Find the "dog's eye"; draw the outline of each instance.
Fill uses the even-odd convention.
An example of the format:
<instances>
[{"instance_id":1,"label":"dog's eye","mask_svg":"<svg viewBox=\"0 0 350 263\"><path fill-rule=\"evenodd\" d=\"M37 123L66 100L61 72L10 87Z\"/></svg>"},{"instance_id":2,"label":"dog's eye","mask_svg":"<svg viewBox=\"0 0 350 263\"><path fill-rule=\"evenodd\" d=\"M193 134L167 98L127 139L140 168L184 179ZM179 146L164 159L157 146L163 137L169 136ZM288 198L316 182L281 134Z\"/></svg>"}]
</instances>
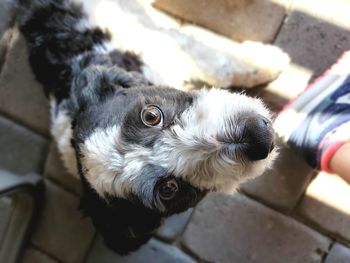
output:
<instances>
[{"instance_id":1,"label":"dog's eye","mask_svg":"<svg viewBox=\"0 0 350 263\"><path fill-rule=\"evenodd\" d=\"M162 125L163 121L163 114L159 107L152 105L148 105L144 107L141 112L141 119L142 121L145 125L150 127Z\"/></svg>"},{"instance_id":2,"label":"dog's eye","mask_svg":"<svg viewBox=\"0 0 350 263\"><path fill-rule=\"evenodd\" d=\"M175 179L171 179L161 184L160 188L159 189L159 194L161 199L166 201L171 199L174 198L179 189L178 190L178 185Z\"/></svg>"}]
</instances>

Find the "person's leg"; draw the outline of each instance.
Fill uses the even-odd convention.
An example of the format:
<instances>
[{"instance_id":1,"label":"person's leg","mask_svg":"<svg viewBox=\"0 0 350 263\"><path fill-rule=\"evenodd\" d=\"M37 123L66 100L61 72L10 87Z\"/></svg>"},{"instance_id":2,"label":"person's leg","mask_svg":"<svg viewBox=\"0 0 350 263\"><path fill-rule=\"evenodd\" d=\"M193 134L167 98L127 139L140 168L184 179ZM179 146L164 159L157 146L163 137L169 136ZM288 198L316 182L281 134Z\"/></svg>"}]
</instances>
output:
<instances>
[{"instance_id":1,"label":"person's leg","mask_svg":"<svg viewBox=\"0 0 350 263\"><path fill-rule=\"evenodd\" d=\"M350 142L346 142L348 143L343 144L334 154L330 161L330 169L336 174L337 174L350 184Z\"/></svg>"},{"instance_id":2,"label":"person's leg","mask_svg":"<svg viewBox=\"0 0 350 263\"><path fill-rule=\"evenodd\" d=\"M350 139L350 52L346 52L336 64L321 77L314 82L300 95L295 100L291 101L279 115L274 124L277 134L313 167L317 169L332 173L337 173L350 183L350 148L347 143Z\"/></svg>"}]
</instances>

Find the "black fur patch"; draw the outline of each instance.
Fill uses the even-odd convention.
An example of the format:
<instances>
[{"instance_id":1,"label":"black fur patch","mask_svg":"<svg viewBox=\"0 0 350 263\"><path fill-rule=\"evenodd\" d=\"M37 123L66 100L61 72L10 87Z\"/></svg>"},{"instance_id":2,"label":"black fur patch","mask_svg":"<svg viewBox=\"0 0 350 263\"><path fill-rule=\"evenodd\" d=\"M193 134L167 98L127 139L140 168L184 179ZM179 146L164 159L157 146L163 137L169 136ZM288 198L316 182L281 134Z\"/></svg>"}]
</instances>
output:
<instances>
[{"instance_id":1,"label":"black fur patch","mask_svg":"<svg viewBox=\"0 0 350 263\"><path fill-rule=\"evenodd\" d=\"M158 134L164 129L169 128L174 122L192 103L192 96L186 93L164 87L157 87L157 89L149 88L142 90L138 90L138 94L139 99L136 99L132 109L127 113L121 126L122 135L125 142L137 144L147 147L153 146ZM162 128L144 126L140 117L140 113L143 107L148 104L157 105L162 112L164 117Z\"/></svg>"},{"instance_id":2,"label":"black fur patch","mask_svg":"<svg viewBox=\"0 0 350 263\"><path fill-rule=\"evenodd\" d=\"M20 0L21 6L19 16L24 16L19 18L20 24L20 29L27 41L29 49L29 61L37 80L43 84L46 95L52 94L60 101L69 96L71 81L73 77L72 68L72 59L76 56L80 54L84 56L91 52L94 46L111 39L109 32L105 32L98 28L90 28L82 32L73 27L86 17L80 6L63 0ZM140 67L143 64L137 56L129 52L122 53L116 50L109 54L109 59L113 64L118 65L126 70L130 70L139 71Z\"/></svg>"},{"instance_id":3,"label":"black fur patch","mask_svg":"<svg viewBox=\"0 0 350 263\"><path fill-rule=\"evenodd\" d=\"M162 218L160 214L142 205L136 196L131 196L127 199L123 199L109 196L104 200L91 188L83 176L82 177L83 193L81 199L80 208L85 215L91 218L94 226L100 234L101 233L107 246L120 254L127 254L127 253L135 250L148 241L151 237L153 233L160 225Z\"/></svg>"},{"instance_id":4,"label":"black fur patch","mask_svg":"<svg viewBox=\"0 0 350 263\"><path fill-rule=\"evenodd\" d=\"M74 130L74 137L81 143L97 128L105 129L117 124L121 126L122 138L124 143L133 143L142 145L148 147L152 146L161 130L145 126L140 119L140 114L142 107L147 104L158 104L163 111L164 115L164 129L170 126L181 113L190 106L192 102L192 98L189 94L173 89L165 87L161 87L147 86L143 84L137 85L130 88L124 88L112 82L101 84L101 75L99 75L97 81L95 81L92 89L87 91L92 92L83 96L86 98L80 98L85 104L88 99L88 107L79 105L80 109L76 116L77 124ZM104 89L105 94L98 89ZM110 89L106 88L110 84Z\"/></svg>"},{"instance_id":5,"label":"black fur patch","mask_svg":"<svg viewBox=\"0 0 350 263\"><path fill-rule=\"evenodd\" d=\"M179 178L172 176L167 176L169 177L160 178L156 184L154 188L154 198L160 202L165 206L166 210L165 214L162 216L168 216L177 213L181 213L189 208L194 206L207 194L208 190L201 190L193 186L187 182ZM161 200L159 196L159 186L165 181L171 179L176 180L179 189L174 198L168 201Z\"/></svg>"},{"instance_id":6,"label":"black fur patch","mask_svg":"<svg viewBox=\"0 0 350 263\"><path fill-rule=\"evenodd\" d=\"M143 64L139 57L135 54L131 52L125 51L127 52L121 52L117 50L115 50L111 52L110 51L109 55L113 64L119 66L127 71L134 71L141 72L141 67Z\"/></svg>"}]
</instances>

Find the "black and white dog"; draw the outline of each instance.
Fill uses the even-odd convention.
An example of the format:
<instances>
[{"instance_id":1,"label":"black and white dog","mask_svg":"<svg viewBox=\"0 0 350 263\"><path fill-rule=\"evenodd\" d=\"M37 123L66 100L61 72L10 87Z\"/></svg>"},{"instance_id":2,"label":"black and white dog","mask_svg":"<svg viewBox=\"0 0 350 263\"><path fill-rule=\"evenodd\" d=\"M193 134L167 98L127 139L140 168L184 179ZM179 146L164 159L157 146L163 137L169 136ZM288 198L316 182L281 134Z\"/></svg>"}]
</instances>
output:
<instances>
[{"instance_id":1,"label":"black and white dog","mask_svg":"<svg viewBox=\"0 0 350 263\"><path fill-rule=\"evenodd\" d=\"M57 143L64 162L69 171L80 176L82 185L81 210L88 216L109 247L122 254L135 250L149 239L164 217L183 211L195 205L208 191L219 191L232 192L240 183L263 173L271 164L276 154L269 112L260 100L218 89L206 89L187 92L154 83L148 76L149 70L142 57L130 52L109 48L110 34L97 27L88 27L85 15L80 6L67 0L19 0L18 22L20 30L27 40L31 67L37 79L41 83L51 103L52 123L52 133Z\"/></svg>"}]
</instances>

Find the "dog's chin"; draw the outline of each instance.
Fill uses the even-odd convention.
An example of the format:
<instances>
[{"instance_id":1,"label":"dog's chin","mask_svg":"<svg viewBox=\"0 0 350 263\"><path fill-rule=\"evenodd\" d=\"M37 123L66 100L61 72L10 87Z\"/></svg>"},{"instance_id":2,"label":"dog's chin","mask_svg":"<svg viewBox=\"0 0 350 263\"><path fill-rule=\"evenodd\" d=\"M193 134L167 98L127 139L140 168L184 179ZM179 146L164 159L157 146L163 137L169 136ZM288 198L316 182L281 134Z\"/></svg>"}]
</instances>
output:
<instances>
[{"instance_id":1,"label":"dog's chin","mask_svg":"<svg viewBox=\"0 0 350 263\"><path fill-rule=\"evenodd\" d=\"M110 197L102 198L92 189L86 180L82 176L81 180L83 190L80 202L80 208L84 215L91 218L93 224L99 234L101 234L107 246L111 249L119 254L124 255L136 250L150 239L155 230L161 225L162 215L144 206L138 201L132 198L129 200L122 198Z\"/></svg>"}]
</instances>

